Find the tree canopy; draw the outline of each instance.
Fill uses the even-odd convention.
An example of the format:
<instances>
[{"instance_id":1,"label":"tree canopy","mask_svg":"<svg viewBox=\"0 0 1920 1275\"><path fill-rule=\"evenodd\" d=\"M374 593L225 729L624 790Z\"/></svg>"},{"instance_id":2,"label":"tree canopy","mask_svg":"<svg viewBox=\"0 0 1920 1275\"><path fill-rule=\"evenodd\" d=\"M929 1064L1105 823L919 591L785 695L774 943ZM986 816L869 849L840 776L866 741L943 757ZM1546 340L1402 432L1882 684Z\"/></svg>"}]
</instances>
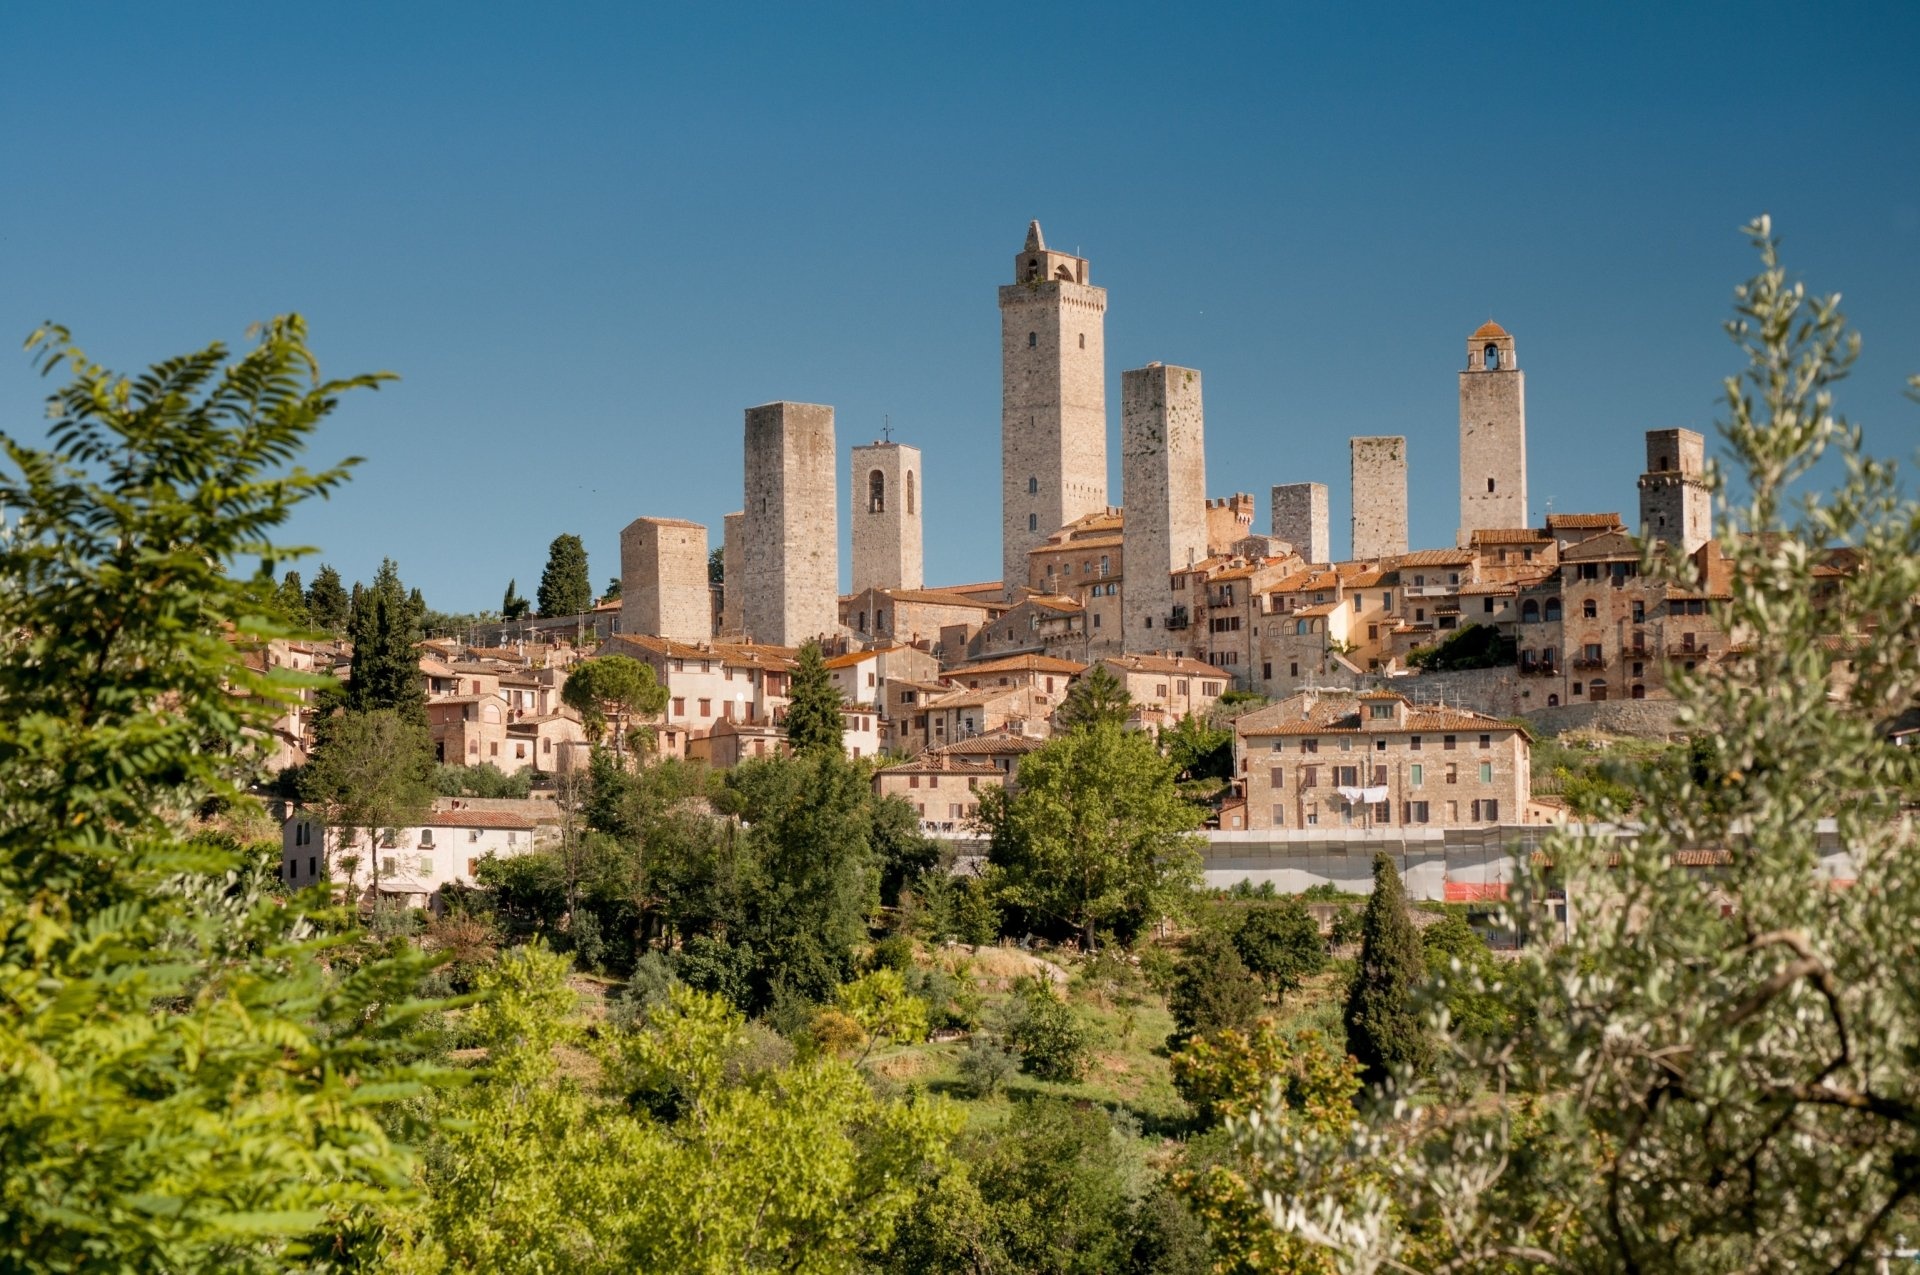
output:
<instances>
[{"instance_id":1,"label":"tree canopy","mask_svg":"<svg viewBox=\"0 0 1920 1275\"><path fill-rule=\"evenodd\" d=\"M797 754L816 751L830 751L837 754L842 750L844 724L841 715L842 696L825 665L819 641L809 641L801 647L793 675L786 717L786 730L789 747Z\"/></svg>"},{"instance_id":2,"label":"tree canopy","mask_svg":"<svg viewBox=\"0 0 1920 1275\"><path fill-rule=\"evenodd\" d=\"M351 598L337 570L324 562L317 570L306 596L307 609L314 627L327 633L344 634L351 611Z\"/></svg>"},{"instance_id":3,"label":"tree canopy","mask_svg":"<svg viewBox=\"0 0 1920 1275\"><path fill-rule=\"evenodd\" d=\"M572 669L562 690L562 701L580 713L589 737L597 742L606 734L610 719L615 727L616 752L623 743L626 724L636 719L641 721L661 714L667 706L668 689L658 683L652 666L628 656L608 655L583 662Z\"/></svg>"},{"instance_id":4,"label":"tree canopy","mask_svg":"<svg viewBox=\"0 0 1920 1275\"><path fill-rule=\"evenodd\" d=\"M1095 661L1086 672L1072 683L1055 715L1056 727L1067 731L1090 728L1103 723L1117 727L1124 726L1130 714L1132 705L1130 695L1119 678L1102 661Z\"/></svg>"},{"instance_id":5,"label":"tree canopy","mask_svg":"<svg viewBox=\"0 0 1920 1275\"><path fill-rule=\"evenodd\" d=\"M537 589L537 605L541 617L555 617L584 613L592 607L592 599L587 554L582 540L578 535L566 533L556 537L550 545L548 558Z\"/></svg>"}]
</instances>

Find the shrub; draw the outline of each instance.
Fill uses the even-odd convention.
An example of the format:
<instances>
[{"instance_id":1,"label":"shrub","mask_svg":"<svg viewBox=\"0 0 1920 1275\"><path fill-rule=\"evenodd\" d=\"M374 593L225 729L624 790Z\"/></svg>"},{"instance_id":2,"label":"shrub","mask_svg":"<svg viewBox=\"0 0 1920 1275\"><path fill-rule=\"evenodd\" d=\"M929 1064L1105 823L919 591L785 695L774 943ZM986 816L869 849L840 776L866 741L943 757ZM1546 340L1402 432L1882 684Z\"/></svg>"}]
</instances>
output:
<instances>
[{"instance_id":1,"label":"shrub","mask_svg":"<svg viewBox=\"0 0 1920 1275\"><path fill-rule=\"evenodd\" d=\"M1062 1083L1078 1082L1088 1062L1089 1036L1048 980L1035 977L1016 978L1012 995L1003 1007L1001 1021L1003 1038L1019 1056L1022 1070L1038 1079Z\"/></svg>"},{"instance_id":2,"label":"shrub","mask_svg":"<svg viewBox=\"0 0 1920 1275\"><path fill-rule=\"evenodd\" d=\"M1186 951L1179 964L1168 1006L1177 1027L1172 1040L1176 1044L1194 1035L1229 1028L1243 1028L1252 1022L1263 1009L1262 987L1244 965L1230 940L1212 932L1202 932L1189 940Z\"/></svg>"},{"instance_id":3,"label":"shrub","mask_svg":"<svg viewBox=\"0 0 1920 1275\"><path fill-rule=\"evenodd\" d=\"M870 969L892 969L903 973L913 968L914 960L914 950L912 940L904 934L893 934L875 943L868 962Z\"/></svg>"},{"instance_id":4,"label":"shrub","mask_svg":"<svg viewBox=\"0 0 1920 1275\"><path fill-rule=\"evenodd\" d=\"M974 1098L988 1098L999 1092L1018 1069L1020 1063L999 1040L984 1032L976 1032L960 1057L958 1067L962 1084Z\"/></svg>"},{"instance_id":5,"label":"shrub","mask_svg":"<svg viewBox=\"0 0 1920 1275\"><path fill-rule=\"evenodd\" d=\"M646 1025L650 1012L668 1001L670 989L680 981L673 972L672 963L666 954L658 951L649 951L637 960L626 987L608 1003L608 1022L619 1030L635 1030Z\"/></svg>"},{"instance_id":6,"label":"shrub","mask_svg":"<svg viewBox=\"0 0 1920 1275\"><path fill-rule=\"evenodd\" d=\"M1249 912L1233 938L1234 947L1246 967L1281 995L1298 987L1301 981L1324 968L1327 952L1316 921L1301 900L1289 899L1276 906L1257 908Z\"/></svg>"}]
</instances>

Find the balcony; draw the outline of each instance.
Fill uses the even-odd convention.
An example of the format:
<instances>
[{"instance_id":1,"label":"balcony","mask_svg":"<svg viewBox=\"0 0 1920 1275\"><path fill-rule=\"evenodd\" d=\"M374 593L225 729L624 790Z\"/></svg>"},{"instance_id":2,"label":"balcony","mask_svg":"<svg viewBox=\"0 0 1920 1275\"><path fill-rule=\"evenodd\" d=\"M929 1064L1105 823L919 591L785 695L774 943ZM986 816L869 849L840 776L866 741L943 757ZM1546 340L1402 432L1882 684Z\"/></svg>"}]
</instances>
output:
<instances>
[{"instance_id":1,"label":"balcony","mask_svg":"<svg viewBox=\"0 0 1920 1275\"><path fill-rule=\"evenodd\" d=\"M1406 596L1419 598L1445 596L1458 593L1460 586L1456 585L1436 584L1424 585L1402 585L1402 592Z\"/></svg>"},{"instance_id":2,"label":"balcony","mask_svg":"<svg viewBox=\"0 0 1920 1275\"><path fill-rule=\"evenodd\" d=\"M1669 658L1678 659L1699 659L1708 657L1711 648L1704 644L1692 645L1684 644L1672 645L1667 648L1667 654Z\"/></svg>"},{"instance_id":3,"label":"balcony","mask_svg":"<svg viewBox=\"0 0 1920 1275\"><path fill-rule=\"evenodd\" d=\"M1555 661L1522 661L1519 671L1521 676L1557 676L1559 671Z\"/></svg>"},{"instance_id":4,"label":"balcony","mask_svg":"<svg viewBox=\"0 0 1920 1275\"><path fill-rule=\"evenodd\" d=\"M1164 619L1164 627L1168 630L1184 630L1188 628L1190 622L1187 607L1175 607L1169 615Z\"/></svg>"},{"instance_id":5,"label":"balcony","mask_svg":"<svg viewBox=\"0 0 1920 1275\"><path fill-rule=\"evenodd\" d=\"M1603 656L1593 657L1583 656L1574 658L1571 663L1572 668L1577 671L1596 671L1604 669L1609 661Z\"/></svg>"}]
</instances>

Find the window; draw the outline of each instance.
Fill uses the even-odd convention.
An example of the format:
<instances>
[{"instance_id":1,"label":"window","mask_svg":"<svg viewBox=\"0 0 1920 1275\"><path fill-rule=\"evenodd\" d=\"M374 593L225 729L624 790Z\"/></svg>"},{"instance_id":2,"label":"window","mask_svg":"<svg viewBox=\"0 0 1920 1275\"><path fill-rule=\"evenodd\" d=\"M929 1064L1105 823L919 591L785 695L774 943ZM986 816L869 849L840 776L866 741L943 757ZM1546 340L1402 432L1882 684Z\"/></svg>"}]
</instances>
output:
<instances>
[{"instance_id":1,"label":"window","mask_svg":"<svg viewBox=\"0 0 1920 1275\"><path fill-rule=\"evenodd\" d=\"M1300 742L1300 753L1318 753L1318 742L1317 738L1303 738Z\"/></svg>"},{"instance_id":2,"label":"window","mask_svg":"<svg viewBox=\"0 0 1920 1275\"><path fill-rule=\"evenodd\" d=\"M1410 786L1417 787L1423 786L1424 778L1424 769L1422 763L1414 763L1410 766L1409 775Z\"/></svg>"},{"instance_id":3,"label":"window","mask_svg":"<svg viewBox=\"0 0 1920 1275\"><path fill-rule=\"evenodd\" d=\"M1483 349L1483 362L1485 370L1491 371L1500 369L1500 351L1497 345L1489 343Z\"/></svg>"},{"instance_id":4,"label":"window","mask_svg":"<svg viewBox=\"0 0 1920 1275\"><path fill-rule=\"evenodd\" d=\"M433 874L433 861L430 855L422 855L417 857L416 866L417 873L422 876L429 877Z\"/></svg>"},{"instance_id":5,"label":"window","mask_svg":"<svg viewBox=\"0 0 1920 1275\"><path fill-rule=\"evenodd\" d=\"M1299 675L1299 666L1297 662L1290 662L1290 676L1297 678Z\"/></svg>"},{"instance_id":6,"label":"window","mask_svg":"<svg viewBox=\"0 0 1920 1275\"><path fill-rule=\"evenodd\" d=\"M1029 348L1037 348L1037 332L1029 332Z\"/></svg>"},{"instance_id":7,"label":"window","mask_svg":"<svg viewBox=\"0 0 1920 1275\"><path fill-rule=\"evenodd\" d=\"M1037 531L1038 522L1037 521L1037 514L1030 513L1028 519L1028 528L1030 532Z\"/></svg>"},{"instance_id":8,"label":"window","mask_svg":"<svg viewBox=\"0 0 1920 1275\"><path fill-rule=\"evenodd\" d=\"M1486 481L1487 485L1487 492L1491 494L1495 492L1496 488L1496 480L1492 477L1488 477Z\"/></svg>"},{"instance_id":9,"label":"window","mask_svg":"<svg viewBox=\"0 0 1920 1275\"><path fill-rule=\"evenodd\" d=\"M916 479L913 471L909 469L905 475L905 513L910 516L916 514Z\"/></svg>"},{"instance_id":10,"label":"window","mask_svg":"<svg viewBox=\"0 0 1920 1275\"><path fill-rule=\"evenodd\" d=\"M870 513L883 513L885 509L885 477L881 470L875 469L870 472L868 481Z\"/></svg>"},{"instance_id":11,"label":"window","mask_svg":"<svg viewBox=\"0 0 1920 1275\"><path fill-rule=\"evenodd\" d=\"M1078 335L1078 347L1083 350L1086 348L1086 336L1084 332Z\"/></svg>"},{"instance_id":12,"label":"window","mask_svg":"<svg viewBox=\"0 0 1920 1275\"><path fill-rule=\"evenodd\" d=\"M1583 600L1582 607L1582 618L1591 619L1597 618L1597 605L1594 599L1590 599Z\"/></svg>"},{"instance_id":13,"label":"window","mask_svg":"<svg viewBox=\"0 0 1920 1275\"><path fill-rule=\"evenodd\" d=\"M1304 788L1312 788L1317 787L1319 766L1315 765L1309 765L1302 768L1300 786Z\"/></svg>"},{"instance_id":14,"label":"window","mask_svg":"<svg viewBox=\"0 0 1920 1275\"><path fill-rule=\"evenodd\" d=\"M1273 767L1270 771L1270 787L1277 791L1283 788L1283 769L1279 767Z\"/></svg>"},{"instance_id":15,"label":"window","mask_svg":"<svg viewBox=\"0 0 1920 1275\"><path fill-rule=\"evenodd\" d=\"M1632 603L1632 619L1633 623L1638 624L1644 622L1645 616L1645 603L1641 600L1637 600Z\"/></svg>"},{"instance_id":16,"label":"window","mask_svg":"<svg viewBox=\"0 0 1920 1275\"><path fill-rule=\"evenodd\" d=\"M515 746L515 758L523 760L527 757L526 743L522 742L517 742Z\"/></svg>"},{"instance_id":17,"label":"window","mask_svg":"<svg viewBox=\"0 0 1920 1275\"><path fill-rule=\"evenodd\" d=\"M1424 824L1429 821L1429 803L1425 801L1411 801L1406 804L1407 815L1406 822Z\"/></svg>"},{"instance_id":18,"label":"window","mask_svg":"<svg viewBox=\"0 0 1920 1275\"><path fill-rule=\"evenodd\" d=\"M1452 751L1456 749L1457 745L1457 736L1449 734L1443 736L1443 751Z\"/></svg>"},{"instance_id":19,"label":"window","mask_svg":"<svg viewBox=\"0 0 1920 1275\"><path fill-rule=\"evenodd\" d=\"M495 741L490 743L489 748L489 755L498 757L500 748L499 742Z\"/></svg>"},{"instance_id":20,"label":"window","mask_svg":"<svg viewBox=\"0 0 1920 1275\"><path fill-rule=\"evenodd\" d=\"M709 717L712 715L711 698L700 698L698 701L698 711L700 716L705 717Z\"/></svg>"},{"instance_id":21,"label":"window","mask_svg":"<svg viewBox=\"0 0 1920 1275\"><path fill-rule=\"evenodd\" d=\"M1419 735L1412 735L1409 740L1409 751L1422 751L1422 737Z\"/></svg>"},{"instance_id":22,"label":"window","mask_svg":"<svg viewBox=\"0 0 1920 1275\"><path fill-rule=\"evenodd\" d=\"M1480 764L1480 782L1483 784L1491 784L1493 781L1493 767L1491 762L1484 762Z\"/></svg>"},{"instance_id":23,"label":"window","mask_svg":"<svg viewBox=\"0 0 1920 1275\"><path fill-rule=\"evenodd\" d=\"M1272 677L1272 665L1270 660L1262 663L1262 680L1270 680Z\"/></svg>"},{"instance_id":24,"label":"window","mask_svg":"<svg viewBox=\"0 0 1920 1275\"><path fill-rule=\"evenodd\" d=\"M1561 601L1558 597L1548 598L1544 605L1543 620L1548 623L1560 622L1562 618L1562 606Z\"/></svg>"},{"instance_id":25,"label":"window","mask_svg":"<svg viewBox=\"0 0 1920 1275\"><path fill-rule=\"evenodd\" d=\"M1374 747L1376 752L1385 752L1387 748L1387 741L1383 738L1379 738L1375 740Z\"/></svg>"},{"instance_id":26,"label":"window","mask_svg":"<svg viewBox=\"0 0 1920 1275\"><path fill-rule=\"evenodd\" d=\"M310 880L317 876L317 856L309 856L309 862L308 876Z\"/></svg>"},{"instance_id":27,"label":"window","mask_svg":"<svg viewBox=\"0 0 1920 1275\"><path fill-rule=\"evenodd\" d=\"M1038 482L1036 476L1030 476L1028 480L1028 494L1032 495L1038 493Z\"/></svg>"},{"instance_id":28,"label":"window","mask_svg":"<svg viewBox=\"0 0 1920 1275\"><path fill-rule=\"evenodd\" d=\"M1334 771L1334 786L1356 787L1360 784L1359 768L1354 766L1335 766Z\"/></svg>"},{"instance_id":29,"label":"window","mask_svg":"<svg viewBox=\"0 0 1920 1275\"><path fill-rule=\"evenodd\" d=\"M1458 780L1458 768L1456 763L1447 763L1444 778L1446 783L1450 785L1457 784Z\"/></svg>"},{"instance_id":30,"label":"window","mask_svg":"<svg viewBox=\"0 0 1920 1275\"><path fill-rule=\"evenodd\" d=\"M1373 719L1391 719L1393 715L1393 705L1389 703L1371 703L1369 707L1369 716Z\"/></svg>"},{"instance_id":31,"label":"window","mask_svg":"<svg viewBox=\"0 0 1920 1275\"><path fill-rule=\"evenodd\" d=\"M1529 598L1523 601L1521 608L1521 619L1523 623L1531 623L1538 622L1540 615L1539 603L1534 599Z\"/></svg>"}]
</instances>

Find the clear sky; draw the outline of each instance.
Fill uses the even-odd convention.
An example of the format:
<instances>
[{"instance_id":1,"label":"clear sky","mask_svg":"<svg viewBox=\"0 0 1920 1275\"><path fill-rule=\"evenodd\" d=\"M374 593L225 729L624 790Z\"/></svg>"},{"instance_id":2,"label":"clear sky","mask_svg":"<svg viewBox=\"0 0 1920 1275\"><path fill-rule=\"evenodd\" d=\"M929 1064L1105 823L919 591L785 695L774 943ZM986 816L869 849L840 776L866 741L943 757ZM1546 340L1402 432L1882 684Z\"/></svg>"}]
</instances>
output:
<instances>
[{"instance_id":1,"label":"clear sky","mask_svg":"<svg viewBox=\"0 0 1920 1275\"><path fill-rule=\"evenodd\" d=\"M1913 456L1920 414L1899 392L1920 361L1920 4L1414 5L1410 6L218 4L0 5L0 425L34 438L44 389L10 347L48 317L68 324L96 359L130 369L299 309L329 371L397 371L400 384L349 400L321 435L315 460L367 457L351 487L294 526L349 578L368 578L384 554L442 610L495 608L509 576L529 595L556 533L584 536L597 590L617 571L618 529L641 514L719 521L740 504L742 408L781 397L836 406L845 522L847 448L881 432L923 447L928 580L955 583L999 574L997 295L1032 217L1108 289L1109 429L1117 432L1120 371L1160 359L1204 372L1210 493L1255 492L1263 531L1270 484L1314 479L1330 485L1336 554L1346 552L1348 436L1408 435L1414 545L1450 545L1458 514L1456 379L1469 333L1491 315L1514 333L1527 388L1533 512L1634 508L1644 429L1712 426L1720 378L1738 365L1718 325L1753 260L1735 228L1770 210L1795 268L1819 291L1842 290L1867 348L1843 402L1879 452Z\"/></svg>"}]
</instances>

